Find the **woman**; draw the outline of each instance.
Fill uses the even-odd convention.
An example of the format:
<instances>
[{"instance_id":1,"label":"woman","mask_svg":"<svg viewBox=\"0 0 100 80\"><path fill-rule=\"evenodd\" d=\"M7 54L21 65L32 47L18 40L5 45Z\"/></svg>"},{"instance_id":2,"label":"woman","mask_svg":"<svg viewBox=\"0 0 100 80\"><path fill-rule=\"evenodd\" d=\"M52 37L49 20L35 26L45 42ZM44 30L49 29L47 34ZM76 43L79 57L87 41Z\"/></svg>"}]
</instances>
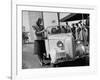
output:
<instances>
[{"instance_id":1,"label":"woman","mask_svg":"<svg viewBox=\"0 0 100 80\"><path fill-rule=\"evenodd\" d=\"M37 38L35 41L35 49L34 49L36 54L38 54L38 56L40 60L40 61L43 65L43 56L46 55L45 45L44 36L44 32L45 32L42 22L44 21L40 18L39 17L36 23L37 26L32 26L35 31L35 34Z\"/></svg>"}]
</instances>

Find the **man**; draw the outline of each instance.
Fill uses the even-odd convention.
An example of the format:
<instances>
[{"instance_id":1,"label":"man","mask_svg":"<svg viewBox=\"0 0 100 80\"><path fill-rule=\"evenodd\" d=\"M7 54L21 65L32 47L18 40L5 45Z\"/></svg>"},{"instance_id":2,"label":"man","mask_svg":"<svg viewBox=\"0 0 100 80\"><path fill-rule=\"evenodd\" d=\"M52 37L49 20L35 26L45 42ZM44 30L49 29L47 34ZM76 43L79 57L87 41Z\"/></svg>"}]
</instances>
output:
<instances>
[{"instance_id":1,"label":"man","mask_svg":"<svg viewBox=\"0 0 100 80\"><path fill-rule=\"evenodd\" d=\"M76 29L75 24L72 24L72 28L71 29L74 39L76 39L76 34L75 36L76 32Z\"/></svg>"},{"instance_id":2,"label":"man","mask_svg":"<svg viewBox=\"0 0 100 80\"><path fill-rule=\"evenodd\" d=\"M66 22L66 25L67 33L70 33L71 32L71 28L68 24L68 22Z\"/></svg>"},{"instance_id":3,"label":"man","mask_svg":"<svg viewBox=\"0 0 100 80\"><path fill-rule=\"evenodd\" d=\"M83 40L82 33L82 27L81 23L76 23L77 29L76 27L77 31L76 29L77 33L77 39L82 40Z\"/></svg>"},{"instance_id":4,"label":"man","mask_svg":"<svg viewBox=\"0 0 100 80\"><path fill-rule=\"evenodd\" d=\"M82 33L83 37L84 45L88 45L87 44L88 32L87 28L86 27L85 22L82 27Z\"/></svg>"}]
</instances>

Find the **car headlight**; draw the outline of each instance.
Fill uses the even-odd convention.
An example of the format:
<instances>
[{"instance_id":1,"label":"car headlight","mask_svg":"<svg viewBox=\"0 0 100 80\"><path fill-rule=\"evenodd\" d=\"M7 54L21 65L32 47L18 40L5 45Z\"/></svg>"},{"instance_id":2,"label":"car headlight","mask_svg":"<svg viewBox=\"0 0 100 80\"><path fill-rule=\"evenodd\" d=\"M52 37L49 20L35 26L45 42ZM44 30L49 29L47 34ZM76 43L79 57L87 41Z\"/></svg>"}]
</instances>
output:
<instances>
[{"instance_id":1,"label":"car headlight","mask_svg":"<svg viewBox=\"0 0 100 80\"><path fill-rule=\"evenodd\" d=\"M59 40L57 43L57 47L61 48L65 47L64 46L63 42Z\"/></svg>"}]
</instances>

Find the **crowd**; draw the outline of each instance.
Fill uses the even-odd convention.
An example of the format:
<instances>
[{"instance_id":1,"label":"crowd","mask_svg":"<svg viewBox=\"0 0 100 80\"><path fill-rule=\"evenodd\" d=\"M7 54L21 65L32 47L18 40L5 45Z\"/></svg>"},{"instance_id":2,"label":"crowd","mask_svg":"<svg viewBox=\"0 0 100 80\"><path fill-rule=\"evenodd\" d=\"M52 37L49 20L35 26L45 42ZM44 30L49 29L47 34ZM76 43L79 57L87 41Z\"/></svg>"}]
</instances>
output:
<instances>
[{"instance_id":1,"label":"crowd","mask_svg":"<svg viewBox=\"0 0 100 80\"><path fill-rule=\"evenodd\" d=\"M73 36L75 40L79 40L83 41L85 45L89 44L89 26L85 23L84 23L81 21L77 22L79 23L72 24L72 28L71 29Z\"/></svg>"}]
</instances>

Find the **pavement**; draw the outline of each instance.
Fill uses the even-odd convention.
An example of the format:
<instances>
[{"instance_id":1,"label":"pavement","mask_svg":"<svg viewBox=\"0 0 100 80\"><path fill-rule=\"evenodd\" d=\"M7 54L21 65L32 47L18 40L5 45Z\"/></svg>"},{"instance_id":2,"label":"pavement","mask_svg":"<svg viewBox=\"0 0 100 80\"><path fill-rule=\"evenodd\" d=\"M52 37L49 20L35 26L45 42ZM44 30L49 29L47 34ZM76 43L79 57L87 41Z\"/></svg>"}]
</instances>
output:
<instances>
[{"instance_id":1,"label":"pavement","mask_svg":"<svg viewBox=\"0 0 100 80\"><path fill-rule=\"evenodd\" d=\"M34 47L34 43L30 43L32 44L25 44L23 45L22 54L22 69L27 69L40 68L45 68L58 67L68 67L81 66L89 66L89 56L84 57L79 59L77 59L74 61L69 61L56 64L53 66L49 64L47 65L42 66L39 60L39 58L37 54L35 54Z\"/></svg>"},{"instance_id":2,"label":"pavement","mask_svg":"<svg viewBox=\"0 0 100 80\"><path fill-rule=\"evenodd\" d=\"M24 69L26 69L31 68L29 69L34 68L41 68L42 67L39 61L39 59L37 55L35 54L34 53L34 43L32 44L25 44L23 45L22 56L22 62L23 66L21 67Z\"/></svg>"}]
</instances>

